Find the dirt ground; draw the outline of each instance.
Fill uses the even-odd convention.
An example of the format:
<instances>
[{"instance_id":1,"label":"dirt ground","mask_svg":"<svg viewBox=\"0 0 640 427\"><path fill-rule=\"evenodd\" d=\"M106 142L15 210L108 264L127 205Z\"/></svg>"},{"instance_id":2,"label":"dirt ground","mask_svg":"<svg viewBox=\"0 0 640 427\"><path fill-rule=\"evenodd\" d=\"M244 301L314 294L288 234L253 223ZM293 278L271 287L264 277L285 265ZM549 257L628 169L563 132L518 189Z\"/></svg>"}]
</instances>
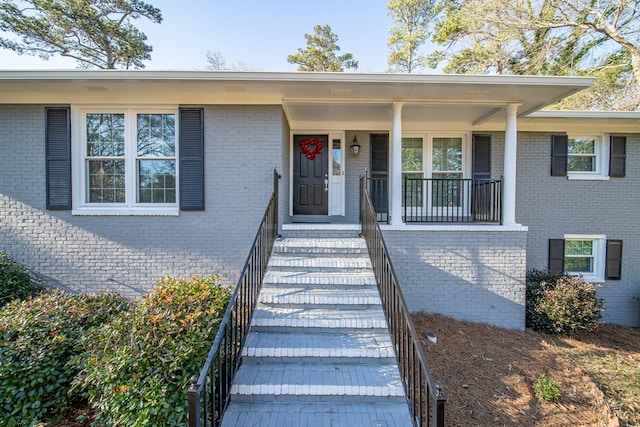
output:
<instances>
[{"instance_id":1,"label":"dirt ground","mask_svg":"<svg viewBox=\"0 0 640 427\"><path fill-rule=\"evenodd\" d=\"M421 338L430 369L436 382L442 383L447 400L446 413L446 426L618 426L618 417L594 382L571 359L572 352L600 356L608 352L628 356L633 366L640 366L640 330L603 324L592 334L582 334L572 337L557 337L532 331L515 331L467 322L462 322L438 315L417 314L412 317L418 333ZM561 398L556 402L537 403L532 386L542 373L561 384ZM428 331L436 332L437 341L434 345L425 338ZM635 424L620 422L622 426Z\"/></svg>"}]
</instances>

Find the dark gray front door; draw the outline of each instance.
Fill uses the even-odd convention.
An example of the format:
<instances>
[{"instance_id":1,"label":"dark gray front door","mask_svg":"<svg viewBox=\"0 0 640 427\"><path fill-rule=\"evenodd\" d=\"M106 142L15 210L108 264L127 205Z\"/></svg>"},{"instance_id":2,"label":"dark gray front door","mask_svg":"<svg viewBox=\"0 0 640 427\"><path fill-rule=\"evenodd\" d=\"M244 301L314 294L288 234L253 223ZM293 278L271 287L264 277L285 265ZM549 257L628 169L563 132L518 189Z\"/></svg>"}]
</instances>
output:
<instances>
[{"instance_id":1,"label":"dark gray front door","mask_svg":"<svg viewBox=\"0 0 640 427\"><path fill-rule=\"evenodd\" d=\"M328 144L328 135L294 135L293 148L293 215L328 215L328 152L331 148ZM322 148L318 150L318 145L311 142L320 141Z\"/></svg>"}]
</instances>

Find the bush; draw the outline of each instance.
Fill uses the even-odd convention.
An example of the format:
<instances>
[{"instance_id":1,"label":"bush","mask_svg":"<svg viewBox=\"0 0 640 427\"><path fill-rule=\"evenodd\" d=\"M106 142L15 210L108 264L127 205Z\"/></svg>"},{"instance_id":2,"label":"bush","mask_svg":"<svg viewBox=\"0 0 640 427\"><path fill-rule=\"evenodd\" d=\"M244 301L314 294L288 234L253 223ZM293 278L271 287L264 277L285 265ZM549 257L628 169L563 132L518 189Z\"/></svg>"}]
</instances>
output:
<instances>
[{"instance_id":1,"label":"bush","mask_svg":"<svg viewBox=\"0 0 640 427\"><path fill-rule=\"evenodd\" d=\"M127 308L131 303L126 299L113 295L71 295L58 290L22 301L13 301L0 310L0 425L15 426L25 426L32 425L45 417L49 418L59 416L67 410L72 398L68 394L72 381L80 370L74 362L74 356L81 352L80 338L89 329L104 322L115 314Z\"/></svg>"},{"instance_id":2,"label":"bush","mask_svg":"<svg viewBox=\"0 0 640 427\"><path fill-rule=\"evenodd\" d=\"M130 311L123 314L102 327L97 329L85 339L86 354L84 371L74 385L83 390L96 414L96 425L117 426L160 426L187 425L186 391L190 384L190 377L199 372L214 338L220 321L230 297L230 289L222 286L217 275L205 278L195 278L189 281L167 278L159 282L155 290Z\"/></svg>"},{"instance_id":3,"label":"bush","mask_svg":"<svg viewBox=\"0 0 640 427\"><path fill-rule=\"evenodd\" d=\"M39 280L34 277L29 273L28 269L15 263L11 258L7 256L4 252L0 251L0 309L11 301L17 299L23 300L42 291Z\"/></svg>"},{"instance_id":4,"label":"bush","mask_svg":"<svg viewBox=\"0 0 640 427\"><path fill-rule=\"evenodd\" d=\"M601 318L603 310L603 300L597 297L595 286L585 281L582 276L570 276L566 274L555 274L542 270L530 270L527 274L526 305L526 326L538 331L555 334L573 332L579 330L593 331Z\"/></svg>"},{"instance_id":5,"label":"bush","mask_svg":"<svg viewBox=\"0 0 640 427\"><path fill-rule=\"evenodd\" d=\"M551 401L556 401L561 398L560 389L560 383L551 379L547 377L545 373L541 373L534 385L533 386L536 399L540 402Z\"/></svg>"}]
</instances>

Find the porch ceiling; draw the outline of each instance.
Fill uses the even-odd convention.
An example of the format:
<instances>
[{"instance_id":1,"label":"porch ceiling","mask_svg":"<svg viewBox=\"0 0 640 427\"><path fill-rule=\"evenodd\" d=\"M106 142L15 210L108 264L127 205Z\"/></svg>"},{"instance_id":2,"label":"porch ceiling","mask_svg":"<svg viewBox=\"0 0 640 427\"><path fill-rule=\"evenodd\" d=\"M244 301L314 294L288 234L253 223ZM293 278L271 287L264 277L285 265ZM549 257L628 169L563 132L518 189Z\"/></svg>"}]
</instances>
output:
<instances>
[{"instance_id":1,"label":"porch ceiling","mask_svg":"<svg viewBox=\"0 0 640 427\"><path fill-rule=\"evenodd\" d=\"M325 129L329 127L356 129L390 129L393 102L403 102L403 130L422 127L449 129L454 125L468 129L483 126L504 127L504 114L499 112L508 104L519 104L518 115L523 116L591 85L593 78L471 75L319 73L176 71L70 70L39 71L0 71L0 103L132 103L223 104L249 105L264 104L282 104L292 129Z\"/></svg>"}]
</instances>

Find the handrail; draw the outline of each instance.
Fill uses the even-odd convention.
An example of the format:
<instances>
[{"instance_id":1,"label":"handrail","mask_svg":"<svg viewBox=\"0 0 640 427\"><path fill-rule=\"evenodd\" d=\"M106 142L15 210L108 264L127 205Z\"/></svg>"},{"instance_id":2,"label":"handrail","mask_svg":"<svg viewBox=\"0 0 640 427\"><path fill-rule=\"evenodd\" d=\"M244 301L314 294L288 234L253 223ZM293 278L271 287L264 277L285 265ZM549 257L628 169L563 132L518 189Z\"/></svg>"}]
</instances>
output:
<instances>
[{"instance_id":1,"label":"handrail","mask_svg":"<svg viewBox=\"0 0 640 427\"><path fill-rule=\"evenodd\" d=\"M420 427L433 425L437 427L444 427L446 398L443 393L441 384L436 384L429 370L421 344L414 327L396 275L389 257L386 246L370 196L367 190L367 178L366 174L360 178L360 219L362 230L362 234L367 244L389 328L406 394L415 425Z\"/></svg>"},{"instance_id":2,"label":"handrail","mask_svg":"<svg viewBox=\"0 0 640 427\"><path fill-rule=\"evenodd\" d=\"M502 215L502 179L477 179L449 178L418 178L405 175L403 182L403 192L404 222L483 222L500 223Z\"/></svg>"},{"instance_id":3,"label":"handrail","mask_svg":"<svg viewBox=\"0 0 640 427\"><path fill-rule=\"evenodd\" d=\"M248 256L226 310L211 348L199 376L193 376L187 395L189 414L189 427L200 427L219 426L230 397L229 391L234 377L240 365L242 348L247 335L274 241L278 236L278 181L281 176L274 169L273 182L273 191Z\"/></svg>"}]
</instances>

